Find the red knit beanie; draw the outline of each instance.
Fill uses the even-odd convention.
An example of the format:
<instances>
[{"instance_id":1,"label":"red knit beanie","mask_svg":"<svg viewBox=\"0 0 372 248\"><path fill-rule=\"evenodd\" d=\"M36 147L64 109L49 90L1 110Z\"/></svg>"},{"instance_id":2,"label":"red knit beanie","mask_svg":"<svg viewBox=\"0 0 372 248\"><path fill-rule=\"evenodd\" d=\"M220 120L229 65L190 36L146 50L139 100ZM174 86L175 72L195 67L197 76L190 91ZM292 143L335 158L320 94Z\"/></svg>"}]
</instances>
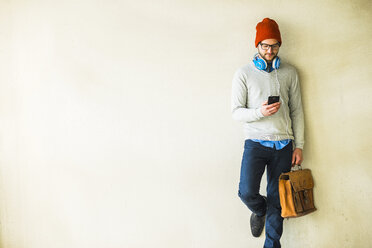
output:
<instances>
[{"instance_id":1,"label":"red knit beanie","mask_svg":"<svg viewBox=\"0 0 372 248\"><path fill-rule=\"evenodd\" d=\"M266 39L277 39L280 44L280 46L282 42L278 24L273 20L268 18L266 18L262 20L264 21L258 23L256 27L256 33L255 46L257 47L259 43L260 42Z\"/></svg>"}]
</instances>

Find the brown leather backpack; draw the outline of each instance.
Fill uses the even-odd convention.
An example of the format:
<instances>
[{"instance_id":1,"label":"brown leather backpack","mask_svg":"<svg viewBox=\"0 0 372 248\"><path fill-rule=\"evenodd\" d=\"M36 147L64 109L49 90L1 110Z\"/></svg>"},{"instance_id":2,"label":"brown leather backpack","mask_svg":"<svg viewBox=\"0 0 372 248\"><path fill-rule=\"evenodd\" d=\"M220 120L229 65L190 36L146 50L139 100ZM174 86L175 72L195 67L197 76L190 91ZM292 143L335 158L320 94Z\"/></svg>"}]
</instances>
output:
<instances>
[{"instance_id":1,"label":"brown leather backpack","mask_svg":"<svg viewBox=\"0 0 372 248\"><path fill-rule=\"evenodd\" d=\"M282 208L281 215L283 218L298 217L308 214L315 211L316 209L314 205L313 190L314 184L310 169L303 169L299 166L300 169L286 173L282 173L279 178L279 193L281 208Z\"/></svg>"}]
</instances>

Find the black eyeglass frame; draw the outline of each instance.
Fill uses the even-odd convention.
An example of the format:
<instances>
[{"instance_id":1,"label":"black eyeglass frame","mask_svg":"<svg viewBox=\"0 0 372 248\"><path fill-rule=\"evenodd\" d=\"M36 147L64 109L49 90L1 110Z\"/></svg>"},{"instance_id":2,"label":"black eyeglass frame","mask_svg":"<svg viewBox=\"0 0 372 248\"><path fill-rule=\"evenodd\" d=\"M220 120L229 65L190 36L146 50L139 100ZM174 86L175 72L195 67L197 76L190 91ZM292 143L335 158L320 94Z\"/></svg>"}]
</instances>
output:
<instances>
[{"instance_id":1,"label":"black eyeglass frame","mask_svg":"<svg viewBox=\"0 0 372 248\"><path fill-rule=\"evenodd\" d=\"M263 50L268 50L271 46L272 50L276 50L279 49L280 45L280 44L279 42L271 45L265 43L261 43L261 42L259 43L261 47ZM267 48L265 48L267 49L263 48L263 45L267 46Z\"/></svg>"}]
</instances>

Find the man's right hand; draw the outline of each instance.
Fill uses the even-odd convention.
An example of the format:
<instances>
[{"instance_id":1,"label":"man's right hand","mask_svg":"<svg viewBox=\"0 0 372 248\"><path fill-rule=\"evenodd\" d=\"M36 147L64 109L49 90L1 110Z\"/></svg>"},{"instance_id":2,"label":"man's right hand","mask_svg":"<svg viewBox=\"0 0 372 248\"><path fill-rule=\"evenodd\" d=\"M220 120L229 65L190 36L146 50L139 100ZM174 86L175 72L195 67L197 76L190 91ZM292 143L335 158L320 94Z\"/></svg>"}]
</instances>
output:
<instances>
[{"instance_id":1,"label":"man's right hand","mask_svg":"<svg viewBox=\"0 0 372 248\"><path fill-rule=\"evenodd\" d=\"M262 105L261 109L261 113L265 116L270 116L274 114L279 110L281 104L282 103L278 102L268 105L268 101L265 101Z\"/></svg>"}]
</instances>

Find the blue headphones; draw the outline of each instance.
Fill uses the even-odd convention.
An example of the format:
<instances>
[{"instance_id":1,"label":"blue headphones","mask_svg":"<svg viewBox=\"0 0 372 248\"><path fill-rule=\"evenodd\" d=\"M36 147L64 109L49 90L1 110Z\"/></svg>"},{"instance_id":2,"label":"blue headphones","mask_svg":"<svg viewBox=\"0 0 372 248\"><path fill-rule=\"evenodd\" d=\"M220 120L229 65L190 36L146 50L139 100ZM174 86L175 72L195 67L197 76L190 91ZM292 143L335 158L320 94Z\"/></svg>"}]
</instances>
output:
<instances>
[{"instance_id":1,"label":"blue headphones","mask_svg":"<svg viewBox=\"0 0 372 248\"><path fill-rule=\"evenodd\" d=\"M260 58L258 52L254 57L253 61L257 69L262 70L266 70L267 68L267 62L263 59ZM280 66L280 58L276 56L272 62L272 69L278 69Z\"/></svg>"}]
</instances>

